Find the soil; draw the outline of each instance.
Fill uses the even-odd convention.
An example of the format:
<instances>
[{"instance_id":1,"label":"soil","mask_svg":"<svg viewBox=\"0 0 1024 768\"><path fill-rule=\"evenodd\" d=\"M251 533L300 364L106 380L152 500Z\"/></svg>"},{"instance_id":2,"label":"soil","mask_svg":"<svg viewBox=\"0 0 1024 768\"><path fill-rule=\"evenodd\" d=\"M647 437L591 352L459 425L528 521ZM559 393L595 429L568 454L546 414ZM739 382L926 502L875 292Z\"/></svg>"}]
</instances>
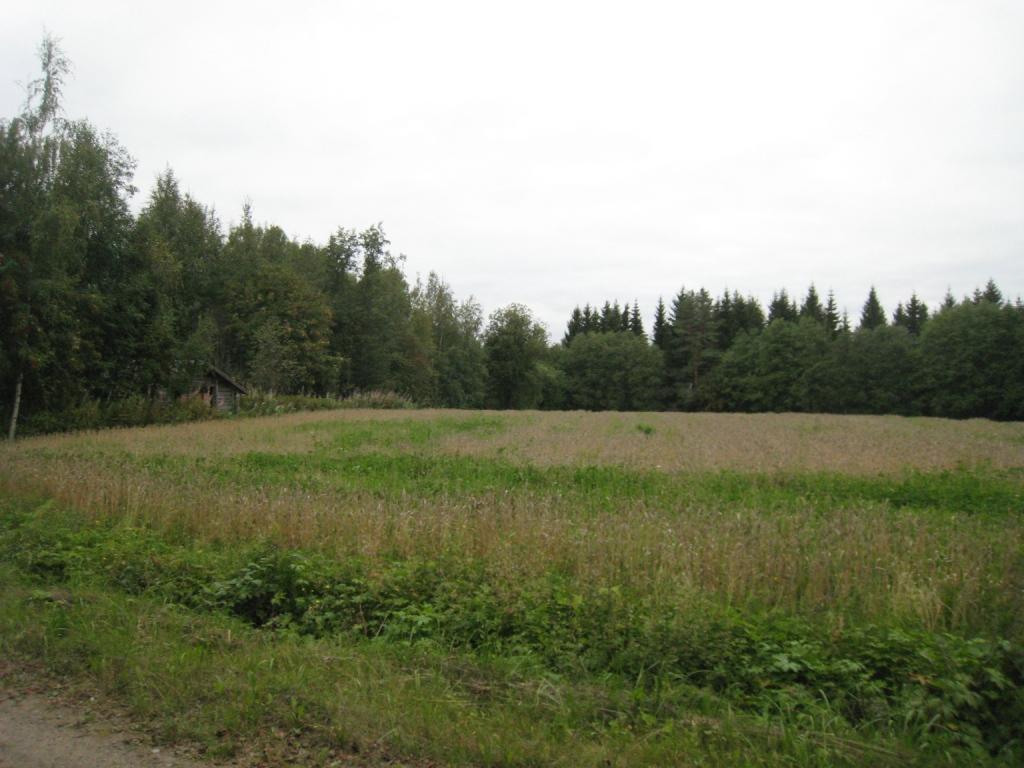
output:
<instances>
[{"instance_id":1,"label":"soil","mask_svg":"<svg viewBox=\"0 0 1024 768\"><path fill-rule=\"evenodd\" d=\"M85 702L73 707L59 701L57 697L40 692L0 690L0 768L200 768L200 763L144 743L143 738L112 719L108 714L95 711Z\"/></svg>"},{"instance_id":2,"label":"soil","mask_svg":"<svg viewBox=\"0 0 1024 768\"><path fill-rule=\"evenodd\" d=\"M34 664L0 658L0 768L282 768L286 766L314 766L327 768L439 768L433 761L403 762L372 754L356 755L338 750L313 754L302 741L274 729L263 739L240 746L232 757L212 759L200 744L180 743L170 746L155 743L146 723L132 717L128 711L83 681L67 681L46 673Z\"/></svg>"}]
</instances>

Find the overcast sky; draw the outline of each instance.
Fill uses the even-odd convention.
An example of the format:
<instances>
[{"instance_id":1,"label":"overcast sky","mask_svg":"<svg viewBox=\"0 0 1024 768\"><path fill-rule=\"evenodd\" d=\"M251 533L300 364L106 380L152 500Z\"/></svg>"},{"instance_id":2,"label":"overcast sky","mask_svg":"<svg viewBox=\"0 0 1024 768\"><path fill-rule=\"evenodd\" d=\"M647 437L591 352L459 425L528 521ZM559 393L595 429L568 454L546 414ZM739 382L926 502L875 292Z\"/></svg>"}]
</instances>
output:
<instances>
[{"instance_id":1,"label":"overcast sky","mask_svg":"<svg viewBox=\"0 0 1024 768\"><path fill-rule=\"evenodd\" d=\"M437 270L463 299L472 293L488 312L513 301L528 304L558 338L574 304L639 300L648 322L659 294L668 302L681 286L737 289L767 302L778 287L802 296L812 280L823 295L830 287L855 319L872 283L889 312L913 291L934 306L950 286L958 296L993 277L1009 296L1024 294L1024 3L1020 0L774 0L678 2L273 2L35 2L7 3L0 28L0 116L17 114L44 29L59 37L75 68L64 98L67 113L113 131L138 162L136 208L143 204L157 173L170 166L193 197L216 208L224 224L236 221L247 197L259 222L278 224L295 238L324 242L333 229L383 222L395 252L406 253L409 277Z\"/></svg>"}]
</instances>

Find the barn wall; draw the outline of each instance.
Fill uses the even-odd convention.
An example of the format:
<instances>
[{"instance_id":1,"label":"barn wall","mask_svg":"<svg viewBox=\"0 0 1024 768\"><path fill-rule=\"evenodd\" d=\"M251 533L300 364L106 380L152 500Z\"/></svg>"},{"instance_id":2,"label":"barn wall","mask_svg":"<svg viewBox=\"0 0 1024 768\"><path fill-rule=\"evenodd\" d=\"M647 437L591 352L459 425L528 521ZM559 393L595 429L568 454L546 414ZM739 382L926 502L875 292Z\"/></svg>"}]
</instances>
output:
<instances>
[{"instance_id":1,"label":"barn wall","mask_svg":"<svg viewBox=\"0 0 1024 768\"><path fill-rule=\"evenodd\" d=\"M216 407L220 410L224 410L229 411L234 410L236 402L236 392L231 388L222 384L218 384L216 391Z\"/></svg>"},{"instance_id":2,"label":"barn wall","mask_svg":"<svg viewBox=\"0 0 1024 768\"><path fill-rule=\"evenodd\" d=\"M223 411L235 411L238 401L238 394L235 389L218 378L207 375L194 379L192 390L197 394L205 391L213 386L213 396L209 402L211 406Z\"/></svg>"}]
</instances>

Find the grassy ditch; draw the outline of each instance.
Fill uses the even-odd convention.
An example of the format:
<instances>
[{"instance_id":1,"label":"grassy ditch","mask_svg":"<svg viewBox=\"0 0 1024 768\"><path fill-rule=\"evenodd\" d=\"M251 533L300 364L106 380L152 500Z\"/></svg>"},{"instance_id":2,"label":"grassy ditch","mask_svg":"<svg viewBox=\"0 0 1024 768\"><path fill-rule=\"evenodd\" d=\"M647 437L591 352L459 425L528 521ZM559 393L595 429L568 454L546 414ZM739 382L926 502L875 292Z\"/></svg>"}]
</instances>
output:
<instances>
[{"instance_id":1,"label":"grassy ditch","mask_svg":"<svg viewBox=\"0 0 1024 768\"><path fill-rule=\"evenodd\" d=\"M149 670L125 668L124 639L107 641L107 633L127 632L114 620L145 612L160 627L195 621L221 636L231 628L262 654L315 652L306 660L315 669L324 647L342 648L362 665L368 656L406 670L424 663L429 685L454 686L474 717L497 717L486 728L506 728L505 717L525 717L546 746L536 755L531 745L505 732L501 747L439 748L440 733L398 739L358 736L322 713L313 717L323 741L365 750L372 744L403 754L498 765L568 761L555 753L582 738L595 755L624 748L623 738L644 736L629 748L642 763L687 754L710 728L714 745L699 752L723 761L768 738L778 750L803 762L877 760L879 755L1002 761L1018 759L1024 719L1024 648L1018 643L881 625L860 625L839 633L786 615L740 613L712 603L681 612L641 594L592 588L552 572L512 586L474 560L344 560L261 544L238 547L206 547L110 522L90 523L47 504L7 503L2 507L4 575L12 592L4 601L4 642L10 650L37 655L61 671L84 671L110 678L181 675L178 642L147 661L128 654ZM284 727L294 727L269 680L256 681L237 711L219 711L214 722L232 725L221 750L267 718ZM549 684L557 691L558 713L515 706L508 691ZM474 669L485 679L463 685L437 673L445 664ZM390 714L404 734L423 728L422 711ZM159 714L153 702L139 702L143 714L181 717L187 693ZM325 704L295 687L297 711L312 713ZM241 658L219 676L241 677L250 663ZM184 656L201 665L211 660L194 647ZM211 739L194 723L179 734ZM208 706L229 709L225 695L214 695ZM106 619L97 620L96 605L104 605Z\"/></svg>"}]
</instances>

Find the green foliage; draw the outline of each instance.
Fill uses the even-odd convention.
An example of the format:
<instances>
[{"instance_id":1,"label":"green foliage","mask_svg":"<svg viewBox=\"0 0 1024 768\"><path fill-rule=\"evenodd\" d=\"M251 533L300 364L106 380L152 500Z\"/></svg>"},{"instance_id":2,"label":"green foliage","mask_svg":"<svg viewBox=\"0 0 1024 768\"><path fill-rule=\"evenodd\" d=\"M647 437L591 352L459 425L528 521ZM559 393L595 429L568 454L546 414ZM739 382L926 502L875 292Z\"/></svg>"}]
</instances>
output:
<instances>
[{"instance_id":1,"label":"green foliage","mask_svg":"<svg viewBox=\"0 0 1024 768\"><path fill-rule=\"evenodd\" d=\"M242 415L264 416L307 411L350 409L410 409L416 407L416 403L405 397L396 393L379 391L355 392L343 398L279 394L256 389L240 399L238 412Z\"/></svg>"},{"instance_id":2,"label":"green foliage","mask_svg":"<svg viewBox=\"0 0 1024 768\"><path fill-rule=\"evenodd\" d=\"M433 374L432 391L419 398L419 402L463 408L481 407L484 403L487 371L481 338L482 316L480 306L472 299L462 302L456 300L449 286L434 273L430 273L426 285L417 285L412 294L414 317L425 326L425 347L429 349Z\"/></svg>"},{"instance_id":3,"label":"green foliage","mask_svg":"<svg viewBox=\"0 0 1024 768\"><path fill-rule=\"evenodd\" d=\"M359 559L334 560L315 554L256 545L243 548L201 549L124 526L86 525L47 506L34 510L8 503L1 509L0 548L5 561L44 584L91 585L164 600L199 611L228 613L256 627L313 637L344 636L407 648L427 643L484 658L529 658L534 668L574 679L634 684L634 700L649 727L675 716L672 703L678 681L723 698L741 712L766 713L794 722L826 713L866 733L894 733L925 748L930 744L980 761L993 754L1009 761L1019 754L1024 708L1024 648L1010 641L963 637L895 627L862 625L836 634L792 617L747 612L741 615L713 604L697 605L682 615L671 601L618 588L594 588L552 572L513 585L506 582L485 563L461 557L392 560L372 565Z\"/></svg>"},{"instance_id":4,"label":"green foliage","mask_svg":"<svg viewBox=\"0 0 1024 768\"><path fill-rule=\"evenodd\" d=\"M985 416L1004 419L1024 419L1024 315L1019 310L990 301L981 301L977 303L967 302L941 312L924 326L920 340L923 373L926 383L924 398L929 412L959 418Z\"/></svg>"},{"instance_id":5,"label":"green foliage","mask_svg":"<svg viewBox=\"0 0 1024 768\"><path fill-rule=\"evenodd\" d=\"M832 370L828 358L829 342L827 329L809 317L797 322L773 320L762 333L741 335L724 356L709 385L712 403L720 410L760 411L764 410L785 411L819 410L827 401Z\"/></svg>"},{"instance_id":6,"label":"green foliage","mask_svg":"<svg viewBox=\"0 0 1024 768\"><path fill-rule=\"evenodd\" d=\"M659 299L649 344L637 302L574 308L560 349L549 349L546 333L523 304L493 312L485 329L478 303L458 300L437 274L411 287L380 223L362 230L338 228L323 245L291 239L280 226L257 223L247 202L239 222L225 230L213 212L182 192L172 170L161 173L138 217L129 210L134 162L113 136L61 116L62 85L70 66L54 39L46 38L40 48L41 75L30 83L23 113L0 122L0 415L12 416L16 391L30 429L85 402L187 395L198 373L215 364L246 384L285 394L325 396L385 390L426 405L466 408L637 408L923 414L957 417L1024 419L1024 312L1008 303L992 279L959 305L950 295L935 318L915 294L897 307L891 328L873 287L853 334L830 293L824 306L813 284L799 307L784 289L774 295L766 315L757 301L733 291L715 299L704 289L678 291L669 312ZM637 343L593 339L569 349L575 340L595 335L632 335ZM64 423L96 423L86 413Z\"/></svg>"},{"instance_id":7,"label":"green foliage","mask_svg":"<svg viewBox=\"0 0 1024 768\"><path fill-rule=\"evenodd\" d=\"M538 368L545 354L547 346L547 334L543 327L535 321L529 310L522 305L512 304L491 314L484 336L484 346L488 379L488 396L490 404L500 409L537 407L542 400L543 385Z\"/></svg>"},{"instance_id":8,"label":"green foliage","mask_svg":"<svg viewBox=\"0 0 1024 768\"><path fill-rule=\"evenodd\" d=\"M380 392L354 393L344 398L285 395L254 389L240 400L237 414L226 414L214 409L198 398L187 398L154 400L138 395L111 401L88 400L81 404L59 411L34 411L24 419L19 432L26 436L81 430L91 430L115 427L136 427L157 424L172 424L237 416L264 416L309 411L349 409L409 409L417 406L412 401L396 393Z\"/></svg>"},{"instance_id":9,"label":"green foliage","mask_svg":"<svg viewBox=\"0 0 1024 768\"><path fill-rule=\"evenodd\" d=\"M567 407L591 410L653 410L657 407L662 364L662 354L643 338L629 331L610 333L587 333L576 335L564 351L559 362L565 378L566 403Z\"/></svg>"},{"instance_id":10,"label":"green foliage","mask_svg":"<svg viewBox=\"0 0 1024 768\"><path fill-rule=\"evenodd\" d=\"M905 415L914 415L921 412L917 400L921 388L919 352L911 334L903 328L882 325L873 329L860 328L850 336L849 343L836 345L837 352L836 367L844 376L838 385L843 411L854 413L897 413Z\"/></svg>"},{"instance_id":11,"label":"green foliage","mask_svg":"<svg viewBox=\"0 0 1024 768\"><path fill-rule=\"evenodd\" d=\"M713 300L707 290L689 291L682 289L673 302L665 348L665 366L669 386L668 401L671 406L693 411L702 407L705 399L704 380L720 358L722 350L718 346L718 321Z\"/></svg>"},{"instance_id":12,"label":"green foliage","mask_svg":"<svg viewBox=\"0 0 1024 768\"><path fill-rule=\"evenodd\" d=\"M770 324L777 320L790 321L798 320L799 312L795 302L791 300L786 290L782 289L781 291L773 295L769 308L767 322Z\"/></svg>"},{"instance_id":13,"label":"green foliage","mask_svg":"<svg viewBox=\"0 0 1024 768\"><path fill-rule=\"evenodd\" d=\"M64 594L24 584L10 569L0 570L0 645L7 659L23 659L120 701L129 712L151 725L156 743L189 741L214 760L264 748L271 763L328 764L356 759L385 763L412 761L464 766L554 765L680 765L699 757L712 765L777 765L781 760L823 767L855 764L862 749L888 760L895 753L884 740L881 746L794 732L780 736L753 717L740 717L719 701L682 684L663 687L657 710L642 706L637 687L604 680L577 682L539 671L528 659L492 660L454 654L425 641L414 646L341 637L317 640L284 632L269 633L216 613L198 613L148 598L92 587Z\"/></svg>"},{"instance_id":14,"label":"green foliage","mask_svg":"<svg viewBox=\"0 0 1024 768\"><path fill-rule=\"evenodd\" d=\"M887 324L885 313L878 298L874 286L872 286L867 299L862 310L859 328L866 330L874 330Z\"/></svg>"}]
</instances>

